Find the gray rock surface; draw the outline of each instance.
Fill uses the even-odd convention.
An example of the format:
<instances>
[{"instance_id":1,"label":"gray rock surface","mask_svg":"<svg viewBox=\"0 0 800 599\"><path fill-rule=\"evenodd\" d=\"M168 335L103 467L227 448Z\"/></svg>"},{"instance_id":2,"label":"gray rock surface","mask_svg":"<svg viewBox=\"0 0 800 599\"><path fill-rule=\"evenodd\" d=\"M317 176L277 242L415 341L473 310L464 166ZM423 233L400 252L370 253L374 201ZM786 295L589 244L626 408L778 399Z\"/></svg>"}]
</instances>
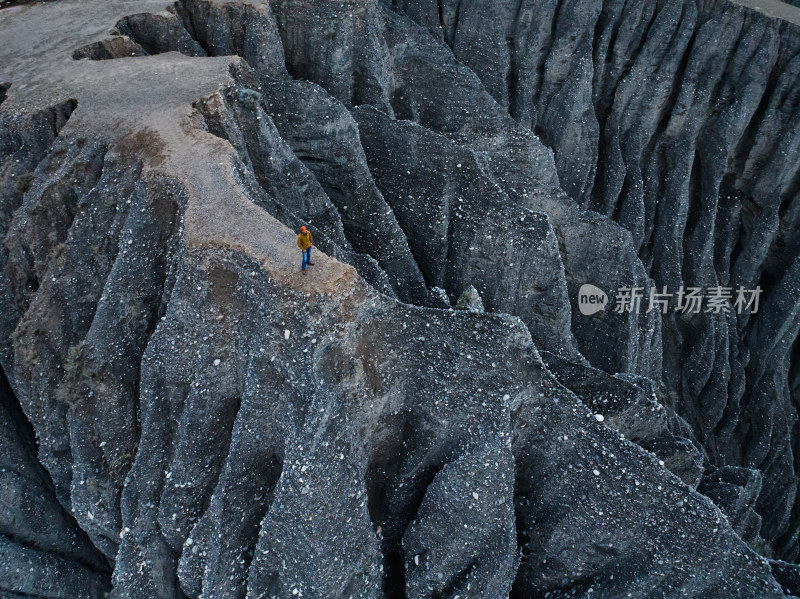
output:
<instances>
[{"instance_id":1,"label":"gray rock surface","mask_svg":"<svg viewBox=\"0 0 800 599\"><path fill-rule=\"evenodd\" d=\"M553 150L560 183L575 202L613 218L631 232L633 245L657 288L675 292L682 286L764 289L759 314L668 314L661 323L662 373L670 403L690 425L715 465L759 469L765 476L756 509L763 519L761 533L777 556L793 559L798 555L794 424L797 418L792 397L791 352L800 324L796 317L795 228L796 113L794 104L800 17L798 11L777 1L653 2L524 1L513 9L503 2L455 1L438 15L423 10L426 0L412 1L408 14L445 41L456 57L474 71L495 99L524 127L535 132ZM605 364L582 345L582 353L595 365L611 373L631 369ZM581 321L574 326L579 343Z\"/></svg>"},{"instance_id":2,"label":"gray rock surface","mask_svg":"<svg viewBox=\"0 0 800 599\"><path fill-rule=\"evenodd\" d=\"M798 310L796 82L799 12L767 2L762 10L732 0L479 2L474 0L320 1L184 0L169 8L161 0L69 0L0 10L0 421L0 595L12 597L258 598L783 597L798 593L795 449ZM579 311L575 296L586 282L613 296L617 288L691 285L763 286L758 314L693 316ZM314 263L303 277L294 235L302 224L315 233Z\"/></svg>"}]
</instances>

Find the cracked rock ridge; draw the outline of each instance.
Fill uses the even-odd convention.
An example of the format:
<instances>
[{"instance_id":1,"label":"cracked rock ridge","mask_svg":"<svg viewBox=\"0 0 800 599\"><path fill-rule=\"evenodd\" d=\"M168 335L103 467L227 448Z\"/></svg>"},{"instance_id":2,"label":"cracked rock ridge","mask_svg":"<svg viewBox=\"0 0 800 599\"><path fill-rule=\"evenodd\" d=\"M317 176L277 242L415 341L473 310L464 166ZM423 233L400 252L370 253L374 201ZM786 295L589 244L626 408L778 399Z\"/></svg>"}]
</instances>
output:
<instances>
[{"instance_id":1,"label":"cracked rock ridge","mask_svg":"<svg viewBox=\"0 0 800 599\"><path fill-rule=\"evenodd\" d=\"M798 332L797 87L800 11L772 0L510 1L242 0L68 0L0 10L0 592L3 597L308 598L780 597L800 595L798 556L796 341ZM585 282L611 292L622 287L739 286L764 289L758 313L677 315L657 312L580 314L574 299ZM304 223L315 233L314 265L301 277L294 232Z\"/></svg>"}]
</instances>

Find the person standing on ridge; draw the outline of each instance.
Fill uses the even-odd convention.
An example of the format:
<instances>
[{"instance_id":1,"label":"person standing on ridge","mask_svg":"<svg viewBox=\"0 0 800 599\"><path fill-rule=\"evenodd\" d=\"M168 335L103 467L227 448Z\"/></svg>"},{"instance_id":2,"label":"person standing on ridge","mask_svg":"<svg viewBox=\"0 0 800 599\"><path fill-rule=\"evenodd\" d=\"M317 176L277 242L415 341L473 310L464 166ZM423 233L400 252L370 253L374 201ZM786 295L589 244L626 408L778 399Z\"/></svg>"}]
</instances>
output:
<instances>
[{"instance_id":1,"label":"person standing on ridge","mask_svg":"<svg viewBox=\"0 0 800 599\"><path fill-rule=\"evenodd\" d=\"M306 265L314 265L311 261L311 249L313 246L313 236L306 226L301 226L297 241L297 245L301 250L303 255L302 258L302 273L306 275Z\"/></svg>"}]
</instances>

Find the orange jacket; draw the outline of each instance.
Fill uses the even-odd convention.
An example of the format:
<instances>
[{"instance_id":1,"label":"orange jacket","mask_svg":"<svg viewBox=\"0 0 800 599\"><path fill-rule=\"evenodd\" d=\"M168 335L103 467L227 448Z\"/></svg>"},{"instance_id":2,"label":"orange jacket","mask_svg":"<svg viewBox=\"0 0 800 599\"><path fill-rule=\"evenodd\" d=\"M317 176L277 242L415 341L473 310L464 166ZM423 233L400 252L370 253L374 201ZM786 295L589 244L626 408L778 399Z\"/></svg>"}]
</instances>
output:
<instances>
[{"instance_id":1,"label":"orange jacket","mask_svg":"<svg viewBox=\"0 0 800 599\"><path fill-rule=\"evenodd\" d=\"M307 233L301 233L298 235L297 242L298 247L302 250L305 250L312 246L313 242L313 237L310 231L305 232Z\"/></svg>"}]
</instances>

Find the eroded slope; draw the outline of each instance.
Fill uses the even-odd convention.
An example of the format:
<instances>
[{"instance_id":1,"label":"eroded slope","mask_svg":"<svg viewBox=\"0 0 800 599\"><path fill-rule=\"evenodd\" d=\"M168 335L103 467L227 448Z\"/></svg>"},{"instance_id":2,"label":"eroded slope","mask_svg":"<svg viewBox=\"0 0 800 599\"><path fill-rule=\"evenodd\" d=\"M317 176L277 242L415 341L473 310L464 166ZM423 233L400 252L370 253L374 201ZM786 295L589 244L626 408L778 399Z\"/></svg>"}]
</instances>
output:
<instances>
[{"instance_id":1,"label":"eroded slope","mask_svg":"<svg viewBox=\"0 0 800 599\"><path fill-rule=\"evenodd\" d=\"M1 63L15 65L1 110L2 366L11 388L3 397L14 417L7 443L40 470L42 503L63 530L57 544L32 528L15 533L16 506L1 524L10 564L28 562L39 577L3 570L0 585L10 593L66 598L79 582L90 597L109 587L117 597L342 597L783 596L766 562L740 539L763 551L751 472L710 468L690 426L653 394L662 369L661 321L654 314L622 315L608 311L590 320L572 312L569 299L587 279L613 286L651 286L634 234L604 216L587 212L561 188L552 153L487 92L493 90L418 24L374 2L187 2L169 11L154 2L81 2L3 10L0 16ZM311 223L321 248L309 276L299 276L292 230ZM448 309L473 284L495 316ZM37 465L30 440L11 434L26 426L23 410L37 435ZM728 514L694 489L705 466L707 477L700 485ZM22 488L12 476L0 480L12 496Z\"/></svg>"}]
</instances>

